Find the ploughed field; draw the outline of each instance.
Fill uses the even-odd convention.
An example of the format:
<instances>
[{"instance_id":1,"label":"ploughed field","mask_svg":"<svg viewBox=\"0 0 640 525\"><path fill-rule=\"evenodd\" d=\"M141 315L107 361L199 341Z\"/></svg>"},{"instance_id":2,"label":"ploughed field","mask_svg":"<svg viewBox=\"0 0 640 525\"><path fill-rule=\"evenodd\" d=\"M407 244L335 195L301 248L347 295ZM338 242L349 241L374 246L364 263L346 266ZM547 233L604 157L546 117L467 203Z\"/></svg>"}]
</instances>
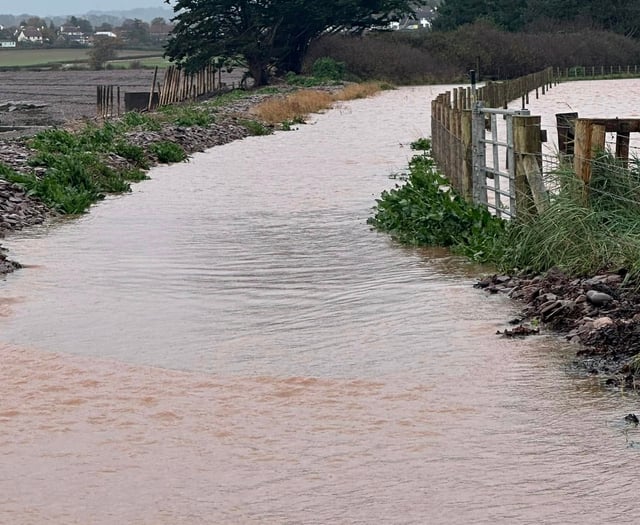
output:
<instances>
[{"instance_id":1,"label":"ploughed field","mask_svg":"<svg viewBox=\"0 0 640 525\"><path fill-rule=\"evenodd\" d=\"M124 92L149 91L153 80L153 70L147 69L132 70L75 71L0 71L0 138L6 135L10 128L29 126L46 126L59 125L65 122L85 118L93 118L96 114L97 85L111 85L120 87L122 104L122 111L124 111ZM238 84L242 76L242 71L229 73L223 73L223 82ZM159 71L158 79L162 82L163 72Z\"/></svg>"}]
</instances>

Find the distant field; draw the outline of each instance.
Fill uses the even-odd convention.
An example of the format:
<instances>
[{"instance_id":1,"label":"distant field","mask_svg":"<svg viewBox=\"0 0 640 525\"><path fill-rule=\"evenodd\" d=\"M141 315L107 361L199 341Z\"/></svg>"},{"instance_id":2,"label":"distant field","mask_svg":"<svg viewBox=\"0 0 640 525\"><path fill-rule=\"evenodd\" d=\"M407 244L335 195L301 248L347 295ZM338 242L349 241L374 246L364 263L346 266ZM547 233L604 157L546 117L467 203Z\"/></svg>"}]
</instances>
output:
<instances>
[{"instance_id":1,"label":"distant field","mask_svg":"<svg viewBox=\"0 0 640 525\"><path fill-rule=\"evenodd\" d=\"M85 118L96 117L96 104L97 86L110 85L116 87L124 99L124 94L131 92L149 92L154 78L154 71L150 69L117 69L96 71L86 70L25 70L0 70L0 104L10 101L18 101L45 104L39 113L42 117L41 121L34 122L32 117L26 112L5 112L0 116L1 126L36 125L48 125ZM239 84L244 70L236 69L232 73L222 72L222 81L228 85ZM160 73L157 80L161 85L164 81L164 73ZM123 111L124 103L117 105ZM32 119L26 122L27 117Z\"/></svg>"},{"instance_id":2,"label":"distant field","mask_svg":"<svg viewBox=\"0 0 640 525\"><path fill-rule=\"evenodd\" d=\"M165 68L169 66L170 62L161 56L157 56L137 58L133 56L128 56L109 62L112 67L119 68L129 68L132 62L137 62L146 68L152 68L157 66L160 68Z\"/></svg>"},{"instance_id":3,"label":"distant field","mask_svg":"<svg viewBox=\"0 0 640 525\"><path fill-rule=\"evenodd\" d=\"M0 68L29 67L71 63L82 63L88 60L88 49L84 48L80 49L0 49ZM141 62L146 66L154 66L156 65L161 66L167 62L162 58L162 51L136 50L130 50L124 49L118 51L118 62L121 63L136 60Z\"/></svg>"}]
</instances>

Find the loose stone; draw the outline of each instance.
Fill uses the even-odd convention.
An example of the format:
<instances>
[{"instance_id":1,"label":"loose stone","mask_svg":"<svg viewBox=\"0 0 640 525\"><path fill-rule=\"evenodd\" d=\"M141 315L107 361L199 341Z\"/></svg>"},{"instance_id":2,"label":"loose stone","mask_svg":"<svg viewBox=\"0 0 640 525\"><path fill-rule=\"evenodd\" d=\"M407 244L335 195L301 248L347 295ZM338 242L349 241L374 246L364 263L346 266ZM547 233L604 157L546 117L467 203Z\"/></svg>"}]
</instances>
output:
<instances>
[{"instance_id":1,"label":"loose stone","mask_svg":"<svg viewBox=\"0 0 640 525\"><path fill-rule=\"evenodd\" d=\"M605 305L613 300L612 296L606 293L601 292L594 290L589 290L586 294L587 300L592 304L596 306L601 306Z\"/></svg>"}]
</instances>

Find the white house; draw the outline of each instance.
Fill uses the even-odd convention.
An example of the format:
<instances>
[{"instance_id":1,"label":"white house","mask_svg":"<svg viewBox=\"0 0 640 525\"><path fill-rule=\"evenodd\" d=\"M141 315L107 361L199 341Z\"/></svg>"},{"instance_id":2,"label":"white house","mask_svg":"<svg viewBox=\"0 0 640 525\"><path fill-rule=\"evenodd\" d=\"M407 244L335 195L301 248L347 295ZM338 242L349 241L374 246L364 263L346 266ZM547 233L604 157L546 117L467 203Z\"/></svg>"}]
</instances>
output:
<instances>
[{"instance_id":1,"label":"white house","mask_svg":"<svg viewBox=\"0 0 640 525\"><path fill-rule=\"evenodd\" d=\"M65 24L60 27L59 33L62 38L68 42L75 42L82 45L87 45L89 42L89 36L84 34L79 27L70 25L69 24Z\"/></svg>"},{"instance_id":2,"label":"white house","mask_svg":"<svg viewBox=\"0 0 640 525\"><path fill-rule=\"evenodd\" d=\"M14 41L0 41L0 48L15 48L16 46L16 42Z\"/></svg>"},{"instance_id":3,"label":"white house","mask_svg":"<svg viewBox=\"0 0 640 525\"><path fill-rule=\"evenodd\" d=\"M40 29L30 26L26 26L28 27L23 27L18 30L17 39L18 42L27 42L39 44L43 44L43 39L42 34Z\"/></svg>"}]
</instances>

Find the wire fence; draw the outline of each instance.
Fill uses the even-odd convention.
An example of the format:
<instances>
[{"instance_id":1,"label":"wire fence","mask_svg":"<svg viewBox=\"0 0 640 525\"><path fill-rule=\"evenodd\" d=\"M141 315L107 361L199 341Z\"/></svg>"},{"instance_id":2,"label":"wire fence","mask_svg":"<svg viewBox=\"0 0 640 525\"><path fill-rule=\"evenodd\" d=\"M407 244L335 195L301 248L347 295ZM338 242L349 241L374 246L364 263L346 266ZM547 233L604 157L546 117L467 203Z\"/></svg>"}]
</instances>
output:
<instances>
[{"instance_id":1,"label":"wire fence","mask_svg":"<svg viewBox=\"0 0 640 525\"><path fill-rule=\"evenodd\" d=\"M540 117L518 118L521 134L541 138L530 145L514 139L512 130L508 131L508 123L517 110L505 110L504 119L484 115L484 127L477 124L475 114L483 113L482 106L475 105L471 109L465 91L455 90L439 95L432 103L432 137L434 158L453 186L467 199L487 206L499 215L516 216L521 211L538 213L565 190L571 190L586 204L593 198L605 197L621 205L640 207L640 119L630 118L592 119L579 118L577 113L556 113L556 125L542 125ZM619 70L640 71L640 67L628 66ZM477 149L486 150L478 156Z\"/></svg>"},{"instance_id":2,"label":"wire fence","mask_svg":"<svg viewBox=\"0 0 640 525\"><path fill-rule=\"evenodd\" d=\"M555 67L554 70L555 77L559 79L584 79L611 76L623 76L640 75L640 65L635 64L633 65L586 66L576 65L569 67Z\"/></svg>"}]
</instances>

